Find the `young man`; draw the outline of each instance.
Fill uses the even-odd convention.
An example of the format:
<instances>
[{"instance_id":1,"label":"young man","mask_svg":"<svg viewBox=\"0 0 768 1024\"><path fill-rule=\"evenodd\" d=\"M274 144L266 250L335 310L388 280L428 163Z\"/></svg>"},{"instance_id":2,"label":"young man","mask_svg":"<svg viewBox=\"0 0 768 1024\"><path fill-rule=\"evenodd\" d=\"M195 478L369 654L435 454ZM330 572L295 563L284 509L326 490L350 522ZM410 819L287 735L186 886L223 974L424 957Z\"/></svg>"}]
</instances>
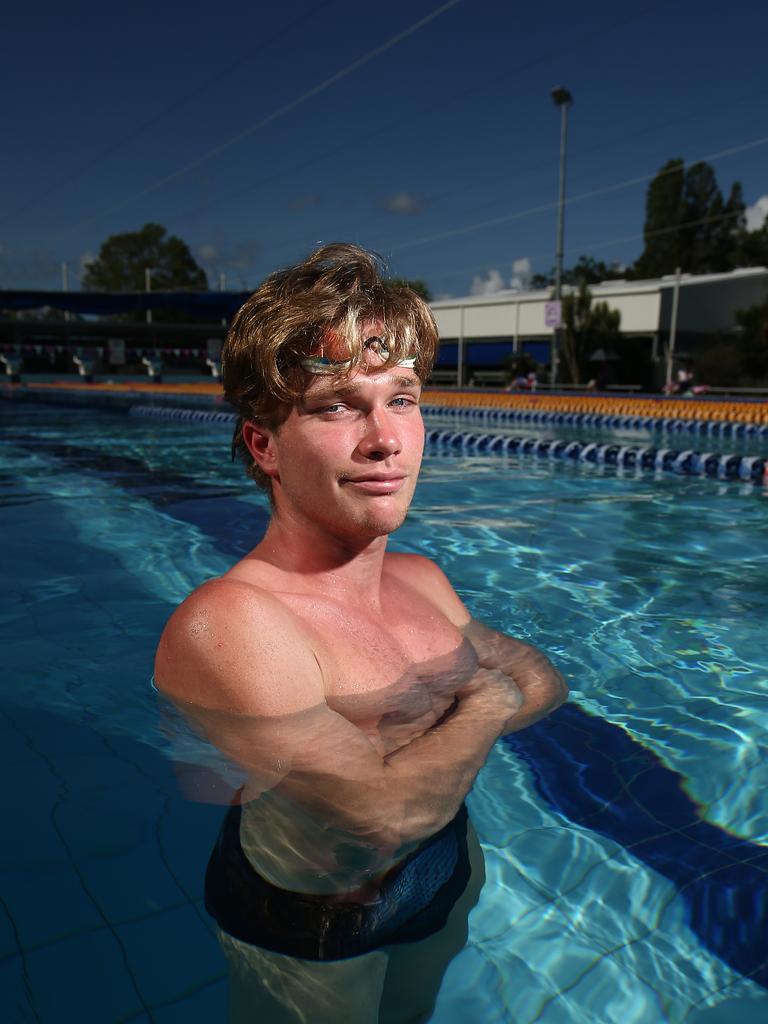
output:
<instances>
[{"instance_id":1,"label":"young man","mask_svg":"<svg viewBox=\"0 0 768 1024\"><path fill-rule=\"evenodd\" d=\"M403 523L416 486L425 438L418 399L436 355L437 333L429 308L414 292L386 283L374 257L353 245L337 244L321 248L297 267L271 275L238 312L223 351L224 392L240 413L233 446L271 497L272 519L258 546L222 577L203 584L175 612L162 635L155 666L156 684L216 746L248 773L238 806L229 811L206 875L206 905L221 926L235 975L233 1016L246 1021L268 1011L270 1020L379 1020L377 1008L396 992L404 1020L428 1019L444 968L466 938L466 917L482 882L482 858L462 803L497 737L541 718L566 697L563 679L540 652L474 621L439 568L424 556L386 553L387 537ZM407 959L408 971L395 968L398 952Z\"/></svg>"}]
</instances>

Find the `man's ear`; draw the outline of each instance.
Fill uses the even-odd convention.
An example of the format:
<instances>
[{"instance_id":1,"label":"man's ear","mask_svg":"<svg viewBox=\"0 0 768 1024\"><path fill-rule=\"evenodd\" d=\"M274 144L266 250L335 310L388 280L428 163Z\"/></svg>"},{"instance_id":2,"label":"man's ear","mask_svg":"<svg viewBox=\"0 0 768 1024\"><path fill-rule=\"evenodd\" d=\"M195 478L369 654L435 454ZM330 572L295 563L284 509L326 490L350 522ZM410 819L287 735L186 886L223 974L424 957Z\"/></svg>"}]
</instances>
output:
<instances>
[{"instance_id":1,"label":"man's ear","mask_svg":"<svg viewBox=\"0 0 768 1024\"><path fill-rule=\"evenodd\" d=\"M255 462L263 472L269 476L274 477L278 476L277 457L273 441L274 433L271 429L251 421L244 421L242 429L243 440Z\"/></svg>"}]
</instances>

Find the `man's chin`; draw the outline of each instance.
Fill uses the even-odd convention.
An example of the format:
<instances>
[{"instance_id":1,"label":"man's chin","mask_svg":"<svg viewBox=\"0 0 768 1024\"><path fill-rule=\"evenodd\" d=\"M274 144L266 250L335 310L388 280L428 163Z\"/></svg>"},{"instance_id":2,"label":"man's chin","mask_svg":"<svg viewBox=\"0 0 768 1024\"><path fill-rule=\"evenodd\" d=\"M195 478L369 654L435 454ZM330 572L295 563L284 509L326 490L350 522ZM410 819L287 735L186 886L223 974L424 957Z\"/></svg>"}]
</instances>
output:
<instances>
[{"instance_id":1,"label":"man's chin","mask_svg":"<svg viewBox=\"0 0 768 1024\"><path fill-rule=\"evenodd\" d=\"M389 535L397 530L403 523L407 515L408 508L399 507L381 508L371 507L363 511L354 526L363 535L371 539Z\"/></svg>"}]
</instances>

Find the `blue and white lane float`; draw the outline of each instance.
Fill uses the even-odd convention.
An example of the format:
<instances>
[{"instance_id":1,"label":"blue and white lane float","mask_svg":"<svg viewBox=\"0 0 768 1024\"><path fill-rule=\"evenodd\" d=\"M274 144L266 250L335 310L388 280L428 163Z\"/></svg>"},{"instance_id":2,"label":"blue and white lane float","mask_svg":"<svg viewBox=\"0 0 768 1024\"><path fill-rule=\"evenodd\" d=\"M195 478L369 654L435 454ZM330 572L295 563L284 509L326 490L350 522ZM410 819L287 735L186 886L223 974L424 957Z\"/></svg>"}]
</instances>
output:
<instances>
[{"instance_id":1,"label":"blue and white lane float","mask_svg":"<svg viewBox=\"0 0 768 1024\"><path fill-rule=\"evenodd\" d=\"M547 438L521 437L470 432L432 429L427 431L427 441L439 448L462 451L521 455L613 466L638 470L667 471L682 475L703 476L757 482L764 481L768 467L768 457L717 452L701 452L690 449L681 450L621 444L555 440Z\"/></svg>"},{"instance_id":2,"label":"blue and white lane float","mask_svg":"<svg viewBox=\"0 0 768 1024\"><path fill-rule=\"evenodd\" d=\"M471 452L483 452L507 455L521 455L650 471L668 471L679 475L702 476L762 483L768 475L768 457L650 446L559 440L543 437L519 437L487 431L480 433L469 431L431 428L426 431L426 442L438 448ZM129 411L132 416L188 422L234 425L237 416L231 412L152 405L133 405ZM620 417L578 417L568 414L558 414L560 424L587 426L584 419L624 419ZM760 431L768 434L768 427L761 427ZM545 414L532 413L526 415L541 416ZM494 414L500 410L484 410Z\"/></svg>"}]
</instances>

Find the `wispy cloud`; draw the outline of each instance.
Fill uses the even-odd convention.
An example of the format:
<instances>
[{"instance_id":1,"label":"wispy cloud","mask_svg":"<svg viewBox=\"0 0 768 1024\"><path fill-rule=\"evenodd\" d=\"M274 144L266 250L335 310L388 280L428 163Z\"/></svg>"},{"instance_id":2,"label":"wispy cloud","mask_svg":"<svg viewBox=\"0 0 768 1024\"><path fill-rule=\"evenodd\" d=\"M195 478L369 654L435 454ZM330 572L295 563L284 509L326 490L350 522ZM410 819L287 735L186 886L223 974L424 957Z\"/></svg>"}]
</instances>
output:
<instances>
[{"instance_id":1,"label":"wispy cloud","mask_svg":"<svg viewBox=\"0 0 768 1024\"><path fill-rule=\"evenodd\" d=\"M758 230L763 227L765 220L768 215L768 195L763 195L752 205L746 208L745 212L747 229L751 231Z\"/></svg>"},{"instance_id":2,"label":"wispy cloud","mask_svg":"<svg viewBox=\"0 0 768 1024\"><path fill-rule=\"evenodd\" d=\"M400 215L415 215L421 213L427 203L424 198L405 191L401 191L385 198L382 203L383 207L388 211Z\"/></svg>"},{"instance_id":3,"label":"wispy cloud","mask_svg":"<svg viewBox=\"0 0 768 1024\"><path fill-rule=\"evenodd\" d=\"M215 263L219 257L219 247L214 244L201 244L198 248L198 257L205 263Z\"/></svg>"},{"instance_id":4,"label":"wispy cloud","mask_svg":"<svg viewBox=\"0 0 768 1024\"><path fill-rule=\"evenodd\" d=\"M61 281L61 261L55 257L53 253L45 249L21 251L0 244L0 287L9 288L59 288Z\"/></svg>"},{"instance_id":5,"label":"wispy cloud","mask_svg":"<svg viewBox=\"0 0 768 1024\"><path fill-rule=\"evenodd\" d=\"M228 289L238 288L245 291L252 287L253 281L263 276L255 270L257 260L262 251L262 244L254 239L246 239L234 245L223 244L218 240L200 243L195 249L194 256L207 274L209 287L217 288L222 281Z\"/></svg>"},{"instance_id":6,"label":"wispy cloud","mask_svg":"<svg viewBox=\"0 0 768 1024\"><path fill-rule=\"evenodd\" d=\"M316 207L321 203L321 197L317 194L310 194L306 195L299 195L290 200L288 204L288 209L292 212L302 212L305 210Z\"/></svg>"},{"instance_id":7,"label":"wispy cloud","mask_svg":"<svg viewBox=\"0 0 768 1024\"><path fill-rule=\"evenodd\" d=\"M87 269L89 264L93 262L97 258L97 254L90 250L86 250L81 253L78 261L77 272L81 279Z\"/></svg>"},{"instance_id":8,"label":"wispy cloud","mask_svg":"<svg viewBox=\"0 0 768 1024\"><path fill-rule=\"evenodd\" d=\"M522 257L513 261L511 265L511 275L508 279L499 268L491 268L484 274L474 275L472 283L470 293L475 296L493 295L503 291L522 291L529 287L532 274L532 265L529 257Z\"/></svg>"},{"instance_id":9,"label":"wispy cloud","mask_svg":"<svg viewBox=\"0 0 768 1024\"><path fill-rule=\"evenodd\" d=\"M206 266L218 272L223 271L243 272L248 271L261 250L261 244L254 239L246 239L230 247L223 247L214 242L202 243L197 248L197 258Z\"/></svg>"},{"instance_id":10,"label":"wispy cloud","mask_svg":"<svg viewBox=\"0 0 768 1024\"><path fill-rule=\"evenodd\" d=\"M514 290L524 290L529 287L533 272L531 261L529 257L523 257L515 260L512 264L512 276L510 280L510 287Z\"/></svg>"},{"instance_id":11,"label":"wispy cloud","mask_svg":"<svg viewBox=\"0 0 768 1024\"><path fill-rule=\"evenodd\" d=\"M492 269L487 272L487 275L475 275L471 284L470 294L474 296L481 296L492 295L502 291L505 287L505 283L501 273L498 269Z\"/></svg>"}]
</instances>

